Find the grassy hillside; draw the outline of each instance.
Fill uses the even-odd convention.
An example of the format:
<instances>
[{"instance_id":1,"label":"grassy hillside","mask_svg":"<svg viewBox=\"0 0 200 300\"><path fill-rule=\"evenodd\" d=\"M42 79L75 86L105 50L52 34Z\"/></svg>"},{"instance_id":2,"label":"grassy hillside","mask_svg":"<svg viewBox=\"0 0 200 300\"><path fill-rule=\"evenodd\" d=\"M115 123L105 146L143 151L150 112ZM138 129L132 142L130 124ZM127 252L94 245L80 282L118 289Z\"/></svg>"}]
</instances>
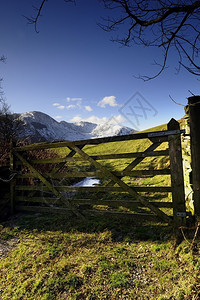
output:
<instances>
[{"instance_id":1,"label":"grassy hillside","mask_svg":"<svg viewBox=\"0 0 200 300\"><path fill-rule=\"evenodd\" d=\"M139 140L127 141L107 143L108 144L92 145L84 146L84 150L87 154L92 155L116 154L121 153L142 152L152 144L148 139L141 139ZM169 166L169 159L165 157L153 157L151 158L145 158L135 169L145 169L154 168L152 169L159 168L165 168ZM113 160L101 160L101 163L109 167L113 170L118 171L122 171L130 162L135 159L117 159ZM155 131L161 131L166 129L166 124L158 126L142 132ZM89 164L84 162L78 162L77 168L80 169L87 170L87 167L89 167ZM56 152L61 156L65 156L70 151L62 148ZM163 150L167 148L167 143L164 143L160 146L155 150ZM76 165L71 164L72 167ZM77 157L78 155L74 156ZM70 163L69 166L70 168Z\"/></svg>"}]
</instances>

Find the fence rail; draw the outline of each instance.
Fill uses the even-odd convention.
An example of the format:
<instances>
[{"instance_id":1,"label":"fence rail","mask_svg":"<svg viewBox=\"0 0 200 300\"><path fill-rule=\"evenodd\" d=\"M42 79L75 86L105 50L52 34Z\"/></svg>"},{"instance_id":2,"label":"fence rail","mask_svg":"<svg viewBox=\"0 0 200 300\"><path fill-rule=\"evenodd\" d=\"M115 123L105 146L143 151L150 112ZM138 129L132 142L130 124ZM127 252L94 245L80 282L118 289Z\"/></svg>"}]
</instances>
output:
<instances>
[{"instance_id":1,"label":"fence rail","mask_svg":"<svg viewBox=\"0 0 200 300\"><path fill-rule=\"evenodd\" d=\"M185 132L180 129L178 122L173 119L168 123L168 130L111 137L86 140L34 144L21 147L12 147L11 152L11 169L18 171L19 175L12 181L11 188L11 205L12 209L24 210L47 211L70 211L77 216L81 217L88 212L97 213L111 213L119 215L119 211L110 211L111 208L117 208L122 207L131 210L124 215L156 217L164 221L169 223L173 220L177 225L184 222L179 213L185 213L185 203L183 173L181 147L181 142L180 135ZM87 147L92 145L98 149L98 145L112 143L126 143L128 140L133 142L139 139L148 139L150 146L147 142L147 149L142 152L118 153L101 153L89 155L87 151ZM169 157L170 163L170 168L156 169L140 169L132 170L147 158L162 157ZM171 179L171 186L143 186L135 184L136 178L155 176L170 175ZM102 179L106 178L106 182L101 185L92 187L70 186L68 180L73 179L80 178L95 177ZM29 158L31 151L37 151L50 149L51 153L59 148L68 148L68 154L63 157L44 158L40 159L31 157ZM149 195L151 193L160 193L160 198L162 198L162 193L172 193L172 201L153 201ZM126 160L127 164L125 168L119 171L114 168L106 165L110 160L115 161L121 161ZM76 163L79 169L84 162L94 170L74 170ZM164 142L168 142L169 148L164 150L156 150ZM81 193L91 194L92 199L85 199ZM89 205L90 209L83 212L82 205ZM138 207L141 213L133 213ZM173 209L171 216L167 209ZM125 180L126 176L130 179L130 183ZM104 196L108 193L112 194L110 197ZM122 199L118 200L119 194ZM96 207L92 211L91 207ZM46 170L42 171L41 167Z\"/></svg>"}]
</instances>

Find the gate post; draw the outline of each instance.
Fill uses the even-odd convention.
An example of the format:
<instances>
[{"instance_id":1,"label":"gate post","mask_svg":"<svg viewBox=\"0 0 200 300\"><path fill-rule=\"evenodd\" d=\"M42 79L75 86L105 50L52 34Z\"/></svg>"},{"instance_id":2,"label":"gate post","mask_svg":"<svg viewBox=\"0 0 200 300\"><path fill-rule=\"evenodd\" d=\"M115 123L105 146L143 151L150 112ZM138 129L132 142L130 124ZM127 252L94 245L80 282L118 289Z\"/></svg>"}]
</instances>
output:
<instances>
[{"instance_id":1,"label":"gate post","mask_svg":"<svg viewBox=\"0 0 200 300\"><path fill-rule=\"evenodd\" d=\"M193 96L188 98L189 120L190 124L191 146L191 156L192 176L193 199L194 201L194 213L197 220L200 219L200 96Z\"/></svg>"},{"instance_id":2,"label":"gate post","mask_svg":"<svg viewBox=\"0 0 200 300\"><path fill-rule=\"evenodd\" d=\"M184 187L183 165L182 160L182 156L181 139L180 134L175 134L177 135L170 135L168 136L169 148L170 166L171 172L171 184L172 190L173 212L173 217L175 224L175 225L179 226L184 224L186 220L185 194ZM180 126L178 122L174 119L172 118L168 124L167 126L169 131L170 130L180 130Z\"/></svg>"},{"instance_id":3,"label":"gate post","mask_svg":"<svg viewBox=\"0 0 200 300\"><path fill-rule=\"evenodd\" d=\"M14 205L15 193L15 189L16 181L14 177L10 182L10 211L12 216L14 213ZM14 171L15 167L14 157L13 153L13 149L15 145L13 141L11 141L10 144L10 170L13 171Z\"/></svg>"}]
</instances>

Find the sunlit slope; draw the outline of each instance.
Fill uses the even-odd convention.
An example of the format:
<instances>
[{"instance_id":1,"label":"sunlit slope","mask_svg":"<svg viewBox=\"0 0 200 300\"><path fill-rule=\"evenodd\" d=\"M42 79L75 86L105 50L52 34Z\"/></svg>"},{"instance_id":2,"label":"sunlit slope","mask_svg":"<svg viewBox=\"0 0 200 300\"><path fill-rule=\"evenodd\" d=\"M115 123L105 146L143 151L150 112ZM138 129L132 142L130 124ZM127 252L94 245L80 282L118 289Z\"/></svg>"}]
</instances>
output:
<instances>
[{"instance_id":1,"label":"sunlit slope","mask_svg":"<svg viewBox=\"0 0 200 300\"><path fill-rule=\"evenodd\" d=\"M152 143L149 139L138 139L140 140L123 141L117 142L113 142L105 144L90 146L85 146L84 150L90 155L96 155L125 153L142 152L146 150ZM149 168L166 168L169 164L169 159L165 157L153 157L149 158L145 158L135 169L147 169L149 164ZM111 166L116 170L122 171L133 159L112 159L110 160L101 161L101 162ZM141 132L146 132L159 131L166 130L166 124L146 130ZM163 150L167 148L167 143L164 143L158 147L157 150Z\"/></svg>"},{"instance_id":2,"label":"sunlit slope","mask_svg":"<svg viewBox=\"0 0 200 300\"><path fill-rule=\"evenodd\" d=\"M136 140L124 141L116 142L112 142L104 144L96 145L87 145L82 149L89 155L99 155L112 154L127 153L142 152L146 150L152 143L149 139L140 139ZM146 157L133 169L136 170L162 169L169 168L169 156L157 156L153 157ZM114 171L121 171L125 169L135 158L127 159L128 158L120 159L113 159L99 160L99 162ZM170 185L170 175L158 175L153 177L142 178L142 180L138 180L138 184L151 185ZM75 166L74 162L73 167L83 171L91 170L91 166L88 162L84 161L78 161ZM142 133L167 130L167 124L163 124L143 131L139 132ZM166 141L156 148L156 150L164 150L168 148L168 144ZM59 155L64 156L70 151L66 149L59 149ZM184 119L180 119L180 124L182 127L183 120ZM125 180L129 180L129 178L125 178ZM74 156L77 157L78 155Z\"/></svg>"},{"instance_id":3,"label":"sunlit slope","mask_svg":"<svg viewBox=\"0 0 200 300\"><path fill-rule=\"evenodd\" d=\"M82 149L89 155L99 155L112 154L125 153L142 152L146 150L152 143L149 139L140 139L136 140L124 141L116 142L112 142L104 144L96 145L87 145ZM158 157L154 157L146 157L133 169L136 170L162 169L169 168L169 156L162 156ZM127 182L131 182L134 181L134 184L143 185L147 185L151 186L155 185L160 186L170 186L170 175L158 175L156 176L151 176L139 178L133 178L127 177L123 179ZM122 159L113 159L99 160L99 162L111 170L116 171L121 171L125 169L135 158L129 159L126 158ZM90 165L87 161L76 161L78 162L68 165L81 171L94 170L94 167ZM164 125L157 126L141 132L147 132L162 131L167 129L167 124L162 124ZM163 143L155 150L164 150L168 148L168 143ZM70 151L66 149L59 149L59 155L64 156ZM74 156L78 158L78 155Z\"/></svg>"}]
</instances>

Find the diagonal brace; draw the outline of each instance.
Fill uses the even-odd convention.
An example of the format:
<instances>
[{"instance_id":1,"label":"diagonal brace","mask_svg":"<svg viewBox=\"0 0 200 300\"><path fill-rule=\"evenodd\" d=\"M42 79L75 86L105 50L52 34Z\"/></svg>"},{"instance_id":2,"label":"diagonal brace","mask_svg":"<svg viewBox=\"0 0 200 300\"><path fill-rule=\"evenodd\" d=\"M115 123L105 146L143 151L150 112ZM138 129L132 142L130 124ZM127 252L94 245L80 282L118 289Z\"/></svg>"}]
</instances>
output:
<instances>
[{"instance_id":1,"label":"diagonal brace","mask_svg":"<svg viewBox=\"0 0 200 300\"><path fill-rule=\"evenodd\" d=\"M106 168L92 158L82 150L77 147L78 146L72 145L70 147L85 159L89 161L92 164L98 169L106 176L110 178L116 183L126 192L135 197L137 194L138 199L143 205L147 207L152 211L158 216L164 220L169 223L171 223L171 221L170 217L166 215L166 214L156 207L150 203L141 196L134 191L134 189L133 189L116 176Z\"/></svg>"},{"instance_id":2,"label":"diagonal brace","mask_svg":"<svg viewBox=\"0 0 200 300\"><path fill-rule=\"evenodd\" d=\"M51 172L52 175L57 173L65 166L66 162L63 162L59 163L55 169ZM65 158L73 157L76 153L74 150L72 150L68 147L71 151L70 152ZM77 147L81 149L86 145L81 145L79 146Z\"/></svg>"},{"instance_id":3,"label":"diagonal brace","mask_svg":"<svg viewBox=\"0 0 200 300\"><path fill-rule=\"evenodd\" d=\"M68 206L76 216L84 218L83 217L83 216L68 200L64 197L62 195L55 187L51 185L51 183L36 170L27 160L18 153L14 151L13 150L14 155L25 165L32 171L34 175L42 181L45 186L55 195L60 198L60 199L65 205L67 204Z\"/></svg>"},{"instance_id":4,"label":"diagonal brace","mask_svg":"<svg viewBox=\"0 0 200 300\"><path fill-rule=\"evenodd\" d=\"M130 171L140 163L145 157L145 156L143 157L138 157L131 162L122 172L122 173L128 171ZM151 144L144 152L144 154L150 152L150 151L154 151L162 142L158 142ZM111 182L108 182L106 186L111 186L115 185L115 182L113 181L109 181ZM119 178L123 178L125 175L121 176L117 177Z\"/></svg>"}]
</instances>

